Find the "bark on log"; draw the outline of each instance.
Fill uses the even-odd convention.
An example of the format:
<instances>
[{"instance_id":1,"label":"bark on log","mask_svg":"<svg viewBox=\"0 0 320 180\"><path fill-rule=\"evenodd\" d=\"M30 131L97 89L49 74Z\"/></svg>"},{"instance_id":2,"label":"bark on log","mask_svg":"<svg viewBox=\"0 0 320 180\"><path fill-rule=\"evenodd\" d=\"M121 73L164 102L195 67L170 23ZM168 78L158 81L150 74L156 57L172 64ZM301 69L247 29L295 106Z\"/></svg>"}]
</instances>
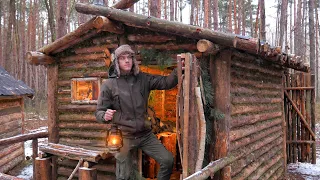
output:
<instances>
[{"instance_id":1,"label":"bark on log","mask_svg":"<svg viewBox=\"0 0 320 180\"><path fill-rule=\"evenodd\" d=\"M3 180L25 180L22 178L20 178L12 176L6 174L0 173L0 179Z\"/></svg>"},{"instance_id":2,"label":"bark on log","mask_svg":"<svg viewBox=\"0 0 320 180\"><path fill-rule=\"evenodd\" d=\"M282 116L282 112L280 111L276 112L272 112L262 113L260 112L257 114L248 115L246 114L242 116L232 117L230 124L232 128L239 127L244 125L248 125L263 121L270 119L277 118L278 118Z\"/></svg>"},{"instance_id":3,"label":"bark on log","mask_svg":"<svg viewBox=\"0 0 320 180\"><path fill-rule=\"evenodd\" d=\"M254 133L258 132L267 128L270 127L280 124L282 121L282 119L280 118L276 118L278 119L269 120L266 122L261 122L257 124L252 125L248 125L238 128L234 130L232 129L230 132L230 141L234 141L238 139L242 138Z\"/></svg>"},{"instance_id":4,"label":"bark on log","mask_svg":"<svg viewBox=\"0 0 320 180\"><path fill-rule=\"evenodd\" d=\"M14 120L10 122L6 123L2 125L2 128L0 128L0 134L3 134L8 133L16 129L18 129L22 127L22 124L21 119L16 119L18 120Z\"/></svg>"},{"instance_id":5,"label":"bark on log","mask_svg":"<svg viewBox=\"0 0 320 180\"><path fill-rule=\"evenodd\" d=\"M163 35L147 34L129 34L127 37L129 41L134 42L138 42L155 43L164 43L168 41L174 41L176 40L176 36L167 36Z\"/></svg>"},{"instance_id":6,"label":"bark on log","mask_svg":"<svg viewBox=\"0 0 320 180\"><path fill-rule=\"evenodd\" d=\"M74 31L69 33L62 37L58 39L54 42L46 46L45 46L38 50L39 51L47 55L51 54L52 51L57 49L64 45L69 43L76 39L81 39L81 36L93 28L93 22L95 19L96 18L92 18L92 19L85 23L81 25Z\"/></svg>"},{"instance_id":7,"label":"bark on log","mask_svg":"<svg viewBox=\"0 0 320 180\"><path fill-rule=\"evenodd\" d=\"M239 78L249 79L253 80L258 81L261 83L263 80L263 83L272 83L277 85L281 84L282 78L277 76L274 76L270 74L261 73L255 72L253 69L252 71L247 68L237 67L236 68L232 68L231 71L232 76Z\"/></svg>"},{"instance_id":8,"label":"bark on log","mask_svg":"<svg viewBox=\"0 0 320 180\"><path fill-rule=\"evenodd\" d=\"M2 116L11 114L16 113L21 113L22 111L21 110L21 106L17 106L15 107L11 107L3 109L0 110L0 118Z\"/></svg>"},{"instance_id":9,"label":"bark on log","mask_svg":"<svg viewBox=\"0 0 320 180\"><path fill-rule=\"evenodd\" d=\"M51 180L52 178L51 160L51 158L41 158L37 157L35 160L35 171L36 171L34 175L35 176L35 180Z\"/></svg>"},{"instance_id":10,"label":"bark on log","mask_svg":"<svg viewBox=\"0 0 320 180\"><path fill-rule=\"evenodd\" d=\"M278 154L275 158L273 158L262 165L258 168L257 167L256 171L249 176L248 179L258 179L271 167L276 163L280 161L278 160L281 160L282 156L282 154Z\"/></svg>"},{"instance_id":11,"label":"bark on log","mask_svg":"<svg viewBox=\"0 0 320 180\"><path fill-rule=\"evenodd\" d=\"M39 150L44 152L50 154L63 157L74 160L79 160L81 159L92 162L98 162L101 158L101 154L100 156L99 152L86 150L85 149L68 146L61 145L50 143L47 145L45 145L39 146Z\"/></svg>"},{"instance_id":12,"label":"bark on log","mask_svg":"<svg viewBox=\"0 0 320 180\"><path fill-rule=\"evenodd\" d=\"M20 143L16 143L18 144L14 144L9 146L0 146L0 159L12 153L18 149L21 148L22 144Z\"/></svg>"},{"instance_id":13,"label":"bark on log","mask_svg":"<svg viewBox=\"0 0 320 180\"><path fill-rule=\"evenodd\" d=\"M29 51L26 55L28 63L30 64L39 65L47 65L52 64L56 62L54 58L45 54L44 54L40 52Z\"/></svg>"},{"instance_id":14,"label":"bark on log","mask_svg":"<svg viewBox=\"0 0 320 180\"><path fill-rule=\"evenodd\" d=\"M231 81L232 84L236 84L246 86L251 86L258 89L266 89L275 90L275 89L280 91L281 90L281 86L273 83L267 83L269 82L264 83L260 82L259 84L259 81L245 79L243 78L239 78L232 76Z\"/></svg>"},{"instance_id":15,"label":"bark on log","mask_svg":"<svg viewBox=\"0 0 320 180\"><path fill-rule=\"evenodd\" d=\"M317 142L313 141L301 140L289 140L288 139L287 144L293 144L291 143L300 144L313 144Z\"/></svg>"},{"instance_id":16,"label":"bark on log","mask_svg":"<svg viewBox=\"0 0 320 180\"><path fill-rule=\"evenodd\" d=\"M274 98L268 98L254 97L250 96L252 97L238 96L233 96L232 99L232 103L235 104L249 104L247 103L252 104L271 104L275 103L277 104L282 102L282 99L280 97Z\"/></svg>"},{"instance_id":17,"label":"bark on log","mask_svg":"<svg viewBox=\"0 0 320 180\"><path fill-rule=\"evenodd\" d=\"M71 82L72 81L68 80L63 81L59 80L57 84L58 84L59 87L69 87L70 90L71 88Z\"/></svg>"},{"instance_id":18,"label":"bark on log","mask_svg":"<svg viewBox=\"0 0 320 180\"><path fill-rule=\"evenodd\" d=\"M283 162L281 161L279 161L274 165L266 172L261 176L261 179L269 179L277 170L283 166Z\"/></svg>"},{"instance_id":19,"label":"bark on log","mask_svg":"<svg viewBox=\"0 0 320 180\"><path fill-rule=\"evenodd\" d=\"M235 84L231 84L231 93L236 94L245 94L258 96L262 94L268 96L274 97L275 96L281 96L281 92L277 90L268 90L251 88L249 87L239 86Z\"/></svg>"},{"instance_id":20,"label":"bark on log","mask_svg":"<svg viewBox=\"0 0 320 180\"><path fill-rule=\"evenodd\" d=\"M98 123L74 123L64 122L60 122L59 124L59 128L67 128L83 130L85 129L92 130L103 130L110 129L111 125L109 124L103 124L96 122Z\"/></svg>"},{"instance_id":21,"label":"bark on log","mask_svg":"<svg viewBox=\"0 0 320 180\"><path fill-rule=\"evenodd\" d=\"M24 156L22 153L21 155L12 159L4 164L5 165L0 166L0 172L6 173L14 167L18 165L19 164L24 161Z\"/></svg>"},{"instance_id":22,"label":"bark on log","mask_svg":"<svg viewBox=\"0 0 320 180\"><path fill-rule=\"evenodd\" d=\"M74 145L74 146L78 145L89 146L102 147L106 147L105 139L89 139L91 140L85 139L81 139L62 137L61 140L61 142L67 143L69 145Z\"/></svg>"},{"instance_id":23,"label":"bark on log","mask_svg":"<svg viewBox=\"0 0 320 180\"><path fill-rule=\"evenodd\" d=\"M87 137L94 138L106 138L108 134L107 131L103 132L95 131L86 131L80 130L76 131L78 130L61 129L60 132L60 136L63 137L72 137L89 138Z\"/></svg>"},{"instance_id":24,"label":"bark on log","mask_svg":"<svg viewBox=\"0 0 320 180\"><path fill-rule=\"evenodd\" d=\"M112 5L113 8L118 9L127 9L134 5L135 3L139 1L140 0L121 0L116 3L117 4Z\"/></svg>"},{"instance_id":25,"label":"bark on log","mask_svg":"<svg viewBox=\"0 0 320 180\"><path fill-rule=\"evenodd\" d=\"M233 141L230 145L230 151L236 150L242 147L244 147L249 144L256 141L260 140L264 138L272 133L276 133L280 131L281 130L281 126L279 125L275 126L273 126L269 128L258 132L246 137L236 141Z\"/></svg>"},{"instance_id":26,"label":"bark on log","mask_svg":"<svg viewBox=\"0 0 320 180\"><path fill-rule=\"evenodd\" d=\"M265 55L265 52L257 52L257 46L259 51L262 45L257 40L245 37L238 37L233 34L228 34L190 25L188 25L178 22L169 21L152 17L148 17L146 16L111 8L99 6L80 3L76 3L75 9L79 12L86 14L102 15L114 20L122 22L127 25L140 28L144 28L155 31L168 33L175 34L186 37L196 39L206 39L216 44L219 44L224 46L238 48L254 54ZM304 71L308 70L308 66L298 65L300 66L288 64L288 66L296 69ZM280 57L276 59L276 63L283 64ZM277 52L277 48L273 48L272 58ZM285 56L285 61L289 62L291 56ZM266 60L274 60L267 56ZM280 52L279 56L283 56Z\"/></svg>"},{"instance_id":27,"label":"bark on log","mask_svg":"<svg viewBox=\"0 0 320 180\"><path fill-rule=\"evenodd\" d=\"M59 73L59 79L62 80L67 80L73 78L77 78L94 77L98 77L107 78L108 76L108 72L101 70L98 71L94 69L89 69L85 70L81 69L84 71L64 71Z\"/></svg>"},{"instance_id":28,"label":"bark on log","mask_svg":"<svg viewBox=\"0 0 320 180\"><path fill-rule=\"evenodd\" d=\"M108 45L102 45L100 46L94 46L82 48L75 49L74 52L79 55L83 54L98 53L105 53L107 56L107 58L111 58L110 55L110 53Z\"/></svg>"},{"instance_id":29,"label":"bark on log","mask_svg":"<svg viewBox=\"0 0 320 180\"><path fill-rule=\"evenodd\" d=\"M93 25L95 28L100 30L109 32L117 34L123 34L124 32L124 28L121 24L113 22L106 17L102 16L99 16L94 20Z\"/></svg>"},{"instance_id":30,"label":"bark on log","mask_svg":"<svg viewBox=\"0 0 320 180\"><path fill-rule=\"evenodd\" d=\"M21 145L20 148L19 148L12 153L0 159L0 164L1 168L0 169L3 168L1 167L9 163L14 159L19 158L17 157L22 156L23 158L21 159L25 159L24 158L24 150ZM0 171L0 172L4 172L5 171Z\"/></svg>"},{"instance_id":31,"label":"bark on log","mask_svg":"<svg viewBox=\"0 0 320 180\"><path fill-rule=\"evenodd\" d=\"M63 114L59 115L59 120L62 121L96 121L96 119L95 115L91 113L89 114L80 114L76 113L78 114L74 114L68 113L70 114Z\"/></svg>"},{"instance_id":32,"label":"bark on log","mask_svg":"<svg viewBox=\"0 0 320 180\"><path fill-rule=\"evenodd\" d=\"M85 68L95 68L108 67L111 63L111 61L108 62L105 58L102 58L97 61L89 61L81 62L73 63L75 62L67 63L61 63L60 65L61 69L66 70L82 69ZM106 63L107 61L107 65Z\"/></svg>"},{"instance_id":33,"label":"bark on log","mask_svg":"<svg viewBox=\"0 0 320 180\"><path fill-rule=\"evenodd\" d=\"M149 49L154 49L165 50L169 51L169 50L173 51L178 50L186 50L192 52L197 50L196 45L197 44L180 44L172 43L168 43L166 44L135 44L135 46L134 46L136 50Z\"/></svg>"},{"instance_id":34,"label":"bark on log","mask_svg":"<svg viewBox=\"0 0 320 180\"><path fill-rule=\"evenodd\" d=\"M197 48L199 52L203 53L212 54L216 54L220 49L218 45L214 44L211 42L207 40L203 39L202 39L198 41L197 44Z\"/></svg>"},{"instance_id":35,"label":"bark on log","mask_svg":"<svg viewBox=\"0 0 320 180\"><path fill-rule=\"evenodd\" d=\"M79 180L97 180L97 169L93 168L91 168L81 167L79 170Z\"/></svg>"},{"instance_id":36,"label":"bark on log","mask_svg":"<svg viewBox=\"0 0 320 180\"><path fill-rule=\"evenodd\" d=\"M118 37L114 35L108 35L110 36L96 38L92 40L93 44L99 45L103 45L107 46L108 49L113 49L118 47Z\"/></svg>"},{"instance_id":37,"label":"bark on log","mask_svg":"<svg viewBox=\"0 0 320 180\"><path fill-rule=\"evenodd\" d=\"M40 131L32 133L23 134L12 137L6 138L4 139L0 139L0 146L4 145L8 145L13 144L19 142L23 142L25 141L39 138L43 138L48 137L48 131L46 130L42 130L44 131Z\"/></svg>"},{"instance_id":38,"label":"bark on log","mask_svg":"<svg viewBox=\"0 0 320 180\"><path fill-rule=\"evenodd\" d=\"M18 100L1 100L0 103L0 109L5 109L11 107L15 107L20 106L20 101Z\"/></svg>"},{"instance_id":39,"label":"bark on log","mask_svg":"<svg viewBox=\"0 0 320 180\"><path fill-rule=\"evenodd\" d=\"M22 119L22 113L20 112L16 113L15 113L1 116L0 119L0 125L2 125L10 122L11 121Z\"/></svg>"},{"instance_id":40,"label":"bark on log","mask_svg":"<svg viewBox=\"0 0 320 180\"><path fill-rule=\"evenodd\" d=\"M9 137L18 135L22 133L22 127L19 127L19 128L12 130L9 132L5 132L7 133L0 134L0 139L6 138Z\"/></svg>"},{"instance_id":41,"label":"bark on log","mask_svg":"<svg viewBox=\"0 0 320 180\"><path fill-rule=\"evenodd\" d=\"M58 109L63 112L71 112L69 111L74 112L94 112L96 109L96 105L60 105Z\"/></svg>"},{"instance_id":42,"label":"bark on log","mask_svg":"<svg viewBox=\"0 0 320 180\"><path fill-rule=\"evenodd\" d=\"M237 105L232 105L232 111L231 115L243 114L252 113L257 113L265 111L281 111L281 106L277 104L249 104L251 105L235 104Z\"/></svg>"},{"instance_id":43,"label":"bark on log","mask_svg":"<svg viewBox=\"0 0 320 180\"><path fill-rule=\"evenodd\" d=\"M199 139L199 151L195 168L195 172L196 172L203 168L202 167L203 163L205 150L206 132L206 124L203 107L203 103L202 103L200 87L196 87L196 100L198 109L199 123L200 136Z\"/></svg>"},{"instance_id":44,"label":"bark on log","mask_svg":"<svg viewBox=\"0 0 320 180\"><path fill-rule=\"evenodd\" d=\"M103 51L103 53L87 54L76 55L70 56L64 58L60 58L60 60L62 63L65 62L83 61L86 60L84 61L93 60L98 60L106 58L108 58L106 54Z\"/></svg>"}]
</instances>

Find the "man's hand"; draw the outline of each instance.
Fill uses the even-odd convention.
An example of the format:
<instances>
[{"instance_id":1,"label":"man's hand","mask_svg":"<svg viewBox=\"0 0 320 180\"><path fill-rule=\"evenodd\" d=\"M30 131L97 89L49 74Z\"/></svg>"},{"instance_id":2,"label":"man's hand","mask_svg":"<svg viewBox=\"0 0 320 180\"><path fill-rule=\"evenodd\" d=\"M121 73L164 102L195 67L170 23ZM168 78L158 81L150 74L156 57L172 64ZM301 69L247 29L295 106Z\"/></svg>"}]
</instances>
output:
<instances>
[{"instance_id":1,"label":"man's hand","mask_svg":"<svg viewBox=\"0 0 320 180\"><path fill-rule=\"evenodd\" d=\"M113 116L116 111L117 110L107 109L107 111L105 113L104 117L105 121L109 121L112 120Z\"/></svg>"}]
</instances>

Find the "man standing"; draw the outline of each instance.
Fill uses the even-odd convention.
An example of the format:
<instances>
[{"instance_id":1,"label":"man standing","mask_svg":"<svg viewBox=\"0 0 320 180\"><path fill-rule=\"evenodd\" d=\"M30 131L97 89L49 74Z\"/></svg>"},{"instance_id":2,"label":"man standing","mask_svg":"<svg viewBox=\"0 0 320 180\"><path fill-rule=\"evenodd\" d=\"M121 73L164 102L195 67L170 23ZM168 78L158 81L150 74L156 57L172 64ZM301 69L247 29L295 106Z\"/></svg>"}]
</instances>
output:
<instances>
[{"instance_id":1,"label":"man standing","mask_svg":"<svg viewBox=\"0 0 320 180\"><path fill-rule=\"evenodd\" d=\"M140 148L144 153L153 158L160 164L160 169L157 176L157 180L169 180L173 167L173 156L153 134L151 128L151 123L147 118L148 98L151 90L165 90L170 89L176 86L178 82L176 70L175 70L168 76L160 76L139 72L139 67L136 61L135 54L129 45L122 45L115 50L113 64L109 70L109 78L102 86L98 101L97 108L95 115L97 120L100 122L107 123L111 122L117 125L122 132L123 136L123 146L120 150L120 152L115 154L116 161L116 172L117 180L125 180L129 179L132 171L132 164L130 151L134 149Z\"/></svg>"}]
</instances>

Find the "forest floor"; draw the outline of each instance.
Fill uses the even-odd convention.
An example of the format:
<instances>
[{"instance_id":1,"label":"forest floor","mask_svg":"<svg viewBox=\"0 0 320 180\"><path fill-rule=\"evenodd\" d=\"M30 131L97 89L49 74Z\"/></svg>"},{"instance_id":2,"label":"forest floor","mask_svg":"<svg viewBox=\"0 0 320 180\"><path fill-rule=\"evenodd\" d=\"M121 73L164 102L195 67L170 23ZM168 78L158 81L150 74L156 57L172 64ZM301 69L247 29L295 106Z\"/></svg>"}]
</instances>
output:
<instances>
[{"instance_id":1,"label":"forest floor","mask_svg":"<svg viewBox=\"0 0 320 180\"><path fill-rule=\"evenodd\" d=\"M317 145L317 164L303 163L296 163L288 164L287 173L286 177L283 177L283 179L290 180L316 180L320 179L320 118L316 125ZM31 180L33 172L31 156L32 154L31 141L27 141L25 144L25 150L26 160L14 169L7 173L8 174L22 178L27 180ZM39 117L32 114L28 114L25 123L24 127L27 132L33 131L37 129L47 128L47 122L46 117ZM317 108L317 116L315 117L320 117L320 104L318 104L316 110ZM43 143L47 141L46 137L41 139L39 139L39 143Z\"/></svg>"}]
</instances>

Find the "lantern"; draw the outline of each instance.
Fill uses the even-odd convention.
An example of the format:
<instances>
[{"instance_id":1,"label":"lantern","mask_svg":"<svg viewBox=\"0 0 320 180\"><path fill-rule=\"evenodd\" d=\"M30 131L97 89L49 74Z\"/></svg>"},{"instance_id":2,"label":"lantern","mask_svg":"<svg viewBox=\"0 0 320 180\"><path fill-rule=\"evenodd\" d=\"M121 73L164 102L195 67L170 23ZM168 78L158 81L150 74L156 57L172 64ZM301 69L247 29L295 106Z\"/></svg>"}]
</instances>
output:
<instances>
[{"instance_id":1,"label":"lantern","mask_svg":"<svg viewBox=\"0 0 320 180\"><path fill-rule=\"evenodd\" d=\"M115 153L120 151L120 149L123 145L122 133L120 129L114 124L112 124L111 128L108 134L107 141L106 143L110 153Z\"/></svg>"}]
</instances>

